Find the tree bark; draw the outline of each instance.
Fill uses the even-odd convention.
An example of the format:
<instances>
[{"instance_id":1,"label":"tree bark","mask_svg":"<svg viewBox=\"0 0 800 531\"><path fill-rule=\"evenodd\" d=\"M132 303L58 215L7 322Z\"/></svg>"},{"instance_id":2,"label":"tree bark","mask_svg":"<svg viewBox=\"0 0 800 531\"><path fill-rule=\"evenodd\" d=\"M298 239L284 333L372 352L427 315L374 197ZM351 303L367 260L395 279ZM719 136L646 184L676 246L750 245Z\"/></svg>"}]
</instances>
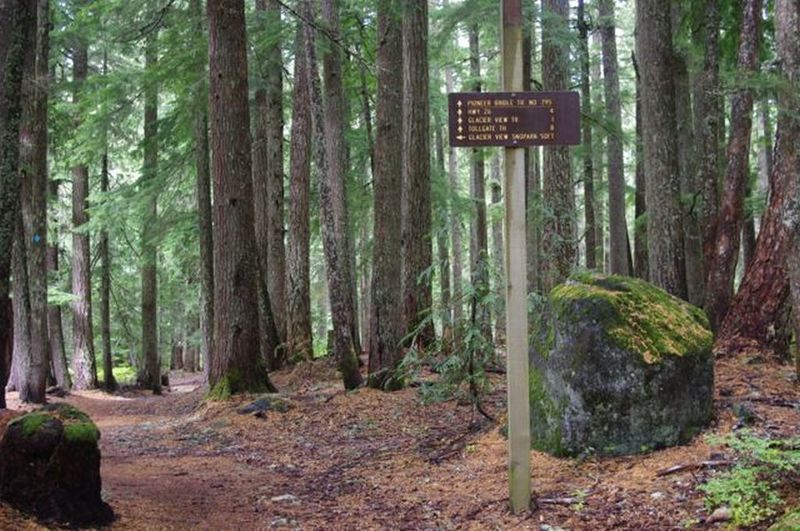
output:
<instances>
[{"instance_id":1,"label":"tree bark","mask_svg":"<svg viewBox=\"0 0 800 531\"><path fill-rule=\"evenodd\" d=\"M48 341L50 348L50 356L57 387L67 391L72 387L71 377L68 370L68 364L66 356L62 323L62 318L61 307L57 305L48 305ZM58 272L58 248L54 245L48 245L47 252L47 273Z\"/></svg>"},{"instance_id":2,"label":"tree bark","mask_svg":"<svg viewBox=\"0 0 800 531\"><path fill-rule=\"evenodd\" d=\"M504 260L503 219L498 215L493 215L491 224L494 277L498 283L497 291L503 286L505 277ZM491 194L491 201L494 208L501 212L503 208L503 200L501 182L501 160L499 152L492 158L491 167L491 180L490 184ZM504 344L506 332L505 307L505 299L503 295L497 297L493 309L495 315L494 334L497 344Z\"/></svg>"},{"instance_id":3,"label":"tree bark","mask_svg":"<svg viewBox=\"0 0 800 531\"><path fill-rule=\"evenodd\" d=\"M718 0L706 0L704 14L692 29L693 42L705 43L705 52L702 64L697 66L699 71L694 77L692 92L696 153L698 160L696 181L701 194L700 230L703 238L704 270L707 278L716 230L716 222L719 210L719 179L720 173L719 148L721 144L720 131L724 118L720 99L719 58L720 53L719 44L720 10Z\"/></svg>"},{"instance_id":4,"label":"tree bark","mask_svg":"<svg viewBox=\"0 0 800 531\"><path fill-rule=\"evenodd\" d=\"M361 385L362 381L352 335L356 315L353 296L353 273L351 269L346 182L346 157L344 141L345 123L344 93L342 83L342 66L340 50L337 44L340 34L339 9L337 0L322 0L322 16L328 35L333 42L328 42L323 58L324 88L323 100L325 105L324 122L324 143L328 166L327 175L320 175L320 204L323 221L322 231L326 262L330 304L334 335L334 351L346 389L353 389Z\"/></svg>"},{"instance_id":5,"label":"tree bark","mask_svg":"<svg viewBox=\"0 0 800 531\"><path fill-rule=\"evenodd\" d=\"M718 329L728 310L733 294L735 272L743 223L746 182L748 178L753 106L753 94L749 88L741 88L733 95L731 103L731 130L727 150L727 168L724 181L723 194L708 271L706 282L705 310L713 331ZM747 0L740 33L737 70L752 74L758 70L758 47L762 0Z\"/></svg>"},{"instance_id":6,"label":"tree bark","mask_svg":"<svg viewBox=\"0 0 800 531\"><path fill-rule=\"evenodd\" d=\"M46 401L45 391L49 372L49 350L47 328L47 285L46 262L47 232L47 124L49 25L49 1L40 0L36 3L37 23L29 28L26 41L31 44L26 53L22 91L23 105L20 133L20 174L24 248L24 263L27 270L27 293L30 305L29 325L30 329L30 350L25 352L24 371L18 386L21 400L25 402L42 403Z\"/></svg>"},{"instance_id":7,"label":"tree bark","mask_svg":"<svg viewBox=\"0 0 800 531\"><path fill-rule=\"evenodd\" d=\"M30 360L28 354L31 348L30 323L30 302L26 263L26 249L23 224L21 213L18 209L18 215L15 240L12 256L13 290L13 355L8 390L20 391L22 386L26 384L25 378Z\"/></svg>"},{"instance_id":8,"label":"tree bark","mask_svg":"<svg viewBox=\"0 0 800 531\"><path fill-rule=\"evenodd\" d=\"M0 323L0 340L6 354L10 353L8 348L13 342L13 312L8 297L10 289L11 262L19 214L20 185L19 180L20 123L22 108L22 87L25 51L32 47L29 28L36 26L36 15L33 2L22 2L8 1L0 4L0 308L2 312ZM0 406L5 407L4 390L9 367L1 367L0 376L2 384ZM0 363L5 365L11 358L4 354Z\"/></svg>"},{"instance_id":9,"label":"tree bark","mask_svg":"<svg viewBox=\"0 0 800 531\"><path fill-rule=\"evenodd\" d=\"M596 257L596 242L597 230L595 217L594 194L594 175L592 145L592 123L589 117L592 113L590 79L588 36L590 28L585 15L584 0L578 0L578 27L580 50L581 99L583 103L582 136L583 152L582 150L583 168L584 218L585 231L584 236L586 269L593 269L597 268ZM603 3L601 2L601 17L602 15Z\"/></svg>"},{"instance_id":10,"label":"tree bark","mask_svg":"<svg viewBox=\"0 0 800 531\"><path fill-rule=\"evenodd\" d=\"M765 348L772 346L776 330L780 329L781 312L791 289L786 266L791 274L797 262L797 221L800 210L797 206L799 161L800 123L796 115L798 103L796 89L800 80L800 44L797 29L800 19L797 3L791 0L780 0L775 4L776 42L784 76L788 82L781 85L784 89L778 95L779 109L773 165L770 177L770 200L764 215L756 245L755 257L745 272L741 285L720 328L716 349L721 352L731 352L742 346ZM795 275L791 280L796 283L798 279Z\"/></svg>"},{"instance_id":11,"label":"tree bark","mask_svg":"<svg viewBox=\"0 0 800 531\"><path fill-rule=\"evenodd\" d=\"M257 269L258 265L255 251L251 156L251 144L249 131L248 78L244 6L243 0L220 0L208 3L209 35L209 97L212 157L211 166L214 185L214 269L215 273L214 312L214 348L210 359L209 382L212 396L261 391L274 388L269 380L260 351Z\"/></svg>"},{"instance_id":12,"label":"tree bark","mask_svg":"<svg viewBox=\"0 0 800 531\"><path fill-rule=\"evenodd\" d=\"M458 208L459 188L458 158L456 148L449 146L448 151L447 172L451 195L450 225L451 229L452 267L452 320L454 332L454 343L458 342L457 331L462 319L463 307L463 260L462 253L463 249L461 216ZM453 69L448 64L445 68L445 85L447 93L454 92Z\"/></svg>"},{"instance_id":13,"label":"tree bark","mask_svg":"<svg viewBox=\"0 0 800 531\"><path fill-rule=\"evenodd\" d=\"M208 119L207 53L197 53L193 58L195 62L195 85L193 117L193 132L196 178L195 192L197 201L200 266L200 302L201 354L204 361L204 375L208 381L209 356L213 349L214 315L214 270L212 213L211 200L211 182L209 162ZM203 16L202 0L191 0L190 8L197 39L206 32ZM195 50L202 50L201 42L195 42Z\"/></svg>"},{"instance_id":14,"label":"tree bark","mask_svg":"<svg viewBox=\"0 0 800 531\"><path fill-rule=\"evenodd\" d=\"M101 322L102 349L104 376L104 389L111 393L117 389L117 383L113 374L113 361L111 339L110 293L111 285L111 258L109 250L109 239L107 229L103 228L100 233L99 249L101 274L101 300L100 304ZM106 194L109 189L108 127L104 127L102 134L102 144L103 152L101 162L101 193ZM107 75L107 53L104 51L103 74Z\"/></svg>"},{"instance_id":15,"label":"tree bark","mask_svg":"<svg viewBox=\"0 0 800 531\"><path fill-rule=\"evenodd\" d=\"M635 52L632 57L636 79L636 135L635 204L634 239L635 258L634 263L634 276L645 280L649 279L647 240L646 209L646 183L644 169L643 136L642 125L642 87Z\"/></svg>"},{"instance_id":16,"label":"tree bark","mask_svg":"<svg viewBox=\"0 0 800 531\"><path fill-rule=\"evenodd\" d=\"M158 216L157 209L158 185L157 181L158 173L158 86L153 78L158 58L158 32L157 28L150 31L145 41L145 81L143 89L144 95L144 138L143 143L144 159L141 186L147 205L143 222L141 246L141 309L142 329L143 371L138 375L139 383L143 388L150 389L157 395L161 394L161 374L157 324L157 252Z\"/></svg>"},{"instance_id":17,"label":"tree bark","mask_svg":"<svg viewBox=\"0 0 800 531\"><path fill-rule=\"evenodd\" d=\"M574 194L571 161L567 146L549 146L544 148L543 191L543 202L546 213L543 225L543 254L542 273L544 290L547 294L556 285L566 279L576 264L577 248L576 239ZM544 90L567 90L569 81L568 66L569 45L564 42L563 36L568 30L568 2L564 0L542 0L542 75Z\"/></svg>"},{"instance_id":18,"label":"tree bark","mask_svg":"<svg viewBox=\"0 0 800 531\"><path fill-rule=\"evenodd\" d=\"M475 320L478 324L485 338L491 341L492 335L490 308L481 301L490 293L489 274L488 231L486 204L485 175L485 150L480 148L472 148L472 159L470 193L473 204L470 240L470 272L473 296L476 300L476 311ZM480 57L479 24L471 24L468 29L470 53L470 75L474 82L472 90L476 92L482 92Z\"/></svg>"},{"instance_id":19,"label":"tree bark","mask_svg":"<svg viewBox=\"0 0 800 531\"><path fill-rule=\"evenodd\" d=\"M74 345L72 363L75 389L83 390L97 388L97 377L92 320L90 243L88 234L75 231L72 237L73 254L72 259L72 289L73 339ZM72 204L72 221L74 229L80 229L88 220L87 206L89 191L89 178L88 165L79 164L72 168L73 181ZM81 90L88 73L88 44L79 38L73 50L73 81L75 85L73 101L77 105L81 98Z\"/></svg>"},{"instance_id":20,"label":"tree bark","mask_svg":"<svg viewBox=\"0 0 800 531\"><path fill-rule=\"evenodd\" d=\"M401 233L402 148L403 60L401 24L401 2L397 0L377 0L377 89L375 146L373 267L368 351L369 355L369 386L382 389L398 389L403 383L395 378L395 371L402 358L401 341L404 327L402 302Z\"/></svg>"},{"instance_id":21,"label":"tree bark","mask_svg":"<svg viewBox=\"0 0 800 531\"><path fill-rule=\"evenodd\" d=\"M415 334L420 345L427 345L435 341L435 331L430 315L432 304L431 276L428 272L432 265L432 220L431 197L429 83L428 66L428 3L422 0L405 0L403 8L402 40L403 52L403 151L402 236L403 302L406 332Z\"/></svg>"},{"instance_id":22,"label":"tree bark","mask_svg":"<svg viewBox=\"0 0 800 531\"><path fill-rule=\"evenodd\" d=\"M601 0L599 4L599 24L602 41L602 57L605 99L607 116L612 129L607 139L608 169L608 201L610 252L610 273L629 276L633 273L629 268L629 255L628 234L626 217L625 184L623 150L623 138L617 51L615 30L616 26L613 0Z\"/></svg>"},{"instance_id":23,"label":"tree bark","mask_svg":"<svg viewBox=\"0 0 800 531\"><path fill-rule=\"evenodd\" d=\"M687 295L683 238L675 111L674 79L671 64L673 54L670 4L659 0L639 0L636 5L638 47L643 93L642 102L643 132L646 187L648 213L647 217L649 272L650 281L674 295L685 299Z\"/></svg>"},{"instance_id":24,"label":"tree bark","mask_svg":"<svg viewBox=\"0 0 800 531\"><path fill-rule=\"evenodd\" d=\"M277 68L274 59L264 59L265 71L259 75L260 81L255 94L256 109L254 123L253 160L253 182L256 252L259 268L257 277L259 296L259 314L262 352L269 370L276 370L283 364L282 351L279 346L282 341L271 301L270 280L273 274L281 276L281 271L269 261L271 236L270 223L272 204L270 193L272 156L270 142L271 131L270 127L271 115L267 84L267 72L282 68L279 49ZM259 0L256 4L256 8L262 15L260 36L270 35L275 16L274 10L267 14L267 1ZM271 49L266 54L270 55L276 51ZM278 11L278 23L281 18ZM281 284L280 291L285 286Z\"/></svg>"},{"instance_id":25,"label":"tree bark","mask_svg":"<svg viewBox=\"0 0 800 531\"><path fill-rule=\"evenodd\" d=\"M442 338L451 338L452 323L451 300L450 271L451 262L449 256L449 237L450 233L448 225L453 206L450 198L446 198L434 211L438 213L435 223L439 228L436 232L438 270L440 274L440 301L442 324ZM444 150L444 127L437 121L435 128L435 145L436 175L440 186L448 186Z\"/></svg>"},{"instance_id":26,"label":"tree bark","mask_svg":"<svg viewBox=\"0 0 800 531\"><path fill-rule=\"evenodd\" d=\"M289 217L289 230L287 246L287 268L288 280L287 303L287 344L289 359L293 361L313 358L313 351L310 307L309 251L310 239L309 217L310 199L310 168L312 121L310 106L310 91L305 50L305 39L302 28L297 29L294 75L294 91L290 154L291 162Z\"/></svg>"},{"instance_id":27,"label":"tree bark","mask_svg":"<svg viewBox=\"0 0 800 531\"><path fill-rule=\"evenodd\" d=\"M526 176L526 267L527 287L528 293L540 293L541 289L539 265L540 265L541 221L541 149L537 146L528 150L529 154L527 160L529 166ZM525 42L523 42L523 70L525 70L525 61L530 62L531 66L523 80L524 88L531 91L533 79L532 65L538 62L537 50L538 50L535 26L532 19L523 29L530 34L530 58L525 52Z\"/></svg>"}]
</instances>

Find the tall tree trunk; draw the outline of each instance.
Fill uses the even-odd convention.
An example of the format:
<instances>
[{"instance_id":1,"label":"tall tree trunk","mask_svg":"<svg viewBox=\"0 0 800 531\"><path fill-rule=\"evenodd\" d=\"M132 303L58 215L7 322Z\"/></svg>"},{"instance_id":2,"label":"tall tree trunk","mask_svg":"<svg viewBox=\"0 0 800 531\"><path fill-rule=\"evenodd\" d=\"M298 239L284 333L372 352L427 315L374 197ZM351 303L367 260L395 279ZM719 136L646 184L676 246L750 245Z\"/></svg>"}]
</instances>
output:
<instances>
[{"instance_id":1,"label":"tall tree trunk","mask_svg":"<svg viewBox=\"0 0 800 531\"><path fill-rule=\"evenodd\" d=\"M54 304L48 306L48 341L50 348L50 357L57 386L64 390L68 390L72 387L71 377L68 370L68 363L66 357L63 331L62 324L62 315L60 306ZM48 245L46 258L48 275L58 271L58 248L54 245Z\"/></svg>"},{"instance_id":2,"label":"tall tree trunk","mask_svg":"<svg viewBox=\"0 0 800 531\"><path fill-rule=\"evenodd\" d=\"M753 261L746 271L740 287L720 328L718 343L718 349L731 351L743 345L765 348L770 346L780 318L781 310L790 292L790 277L795 294L799 280L797 267L799 246L797 236L800 225L800 207L797 200L799 163L800 123L796 115L798 104L796 88L800 82L800 44L797 29L800 19L797 3L791 0L778 0L775 5L776 39L779 58L787 81L778 95L779 109L774 157L770 179L770 200L762 220ZM793 302L797 309L797 298Z\"/></svg>"},{"instance_id":3,"label":"tall tree trunk","mask_svg":"<svg viewBox=\"0 0 800 531\"><path fill-rule=\"evenodd\" d=\"M293 361L313 358L313 351L310 307L309 251L310 241L309 215L310 201L310 167L312 123L309 80L305 54L305 40L302 28L297 29L294 75L294 91L290 154L291 158L289 217L289 228L287 250L287 270L288 280L287 303L287 344L289 359Z\"/></svg>"},{"instance_id":4,"label":"tall tree trunk","mask_svg":"<svg viewBox=\"0 0 800 531\"><path fill-rule=\"evenodd\" d=\"M113 374L113 362L111 342L110 292L111 286L111 259L109 248L108 231L104 227L100 233L99 249L101 274L101 301L100 305L102 346L104 377L104 387L109 393L117 389L117 383ZM102 144L103 152L101 162L101 192L105 194L109 189L108 129L104 126ZM107 76L107 54L104 50L103 69L103 74Z\"/></svg>"},{"instance_id":5,"label":"tall tree trunk","mask_svg":"<svg viewBox=\"0 0 800 531\"><path fill-rule=\"evenodd\" d=\"M74 388L79 390L97 388L97 376L92 321L90 243L88 234L75 231L72 237L72 291L73 337L74 345L72 361L74 380ZM78 229L88 221L87 205L89 192L89 178L88 165L79 164L72 168L73 181L72 202L72 221L74 229ZM88 73L88 44L80 38L73 49L73 81L75 86L73 100L77 107L81 98L81 90Z\"/></svg>"},{"instance_id":6,"label":"tall tree trunk","mask_svg":"<svg viewBox=\"0 0 800 531\"><path fill-rule=\"evenodd\" d=\"M451 263L449 256L449 234L448 225L453 206L452 201L448 197L435 210L438 214L435 224L440 227L436 230L437 240L437 259L440 276L440 300L442 323L442 338L451 337L452 322L451 303L450 269ZM435 146L436 174L440 186L448 187L444 150L444 135L443 126L437 121L435 128Z\"/></svg>"},{"instance_id":7,"label":"tall tree trunk","mask_svg":"<svg viewBox=\"0 0 800 531\"><path fill-rule=\"evenodd\" d=\"M147 208L143 222L141 248L141 298L142 344L144 367L138 377L140 385L144 388L152 390L154 394L161 394L161 374L157 324L157 250L158 218L157 209L158 185L157 181L158 173L158 85L153 77L158 59L158 29L153 29L146 38L145 48L144 119L144 138L143 142L144 160L141 186L147 202Z\"/></svg>"},{"instance_id":8,"label":"tall tree trunk","mask_svg":"<svg viewBox=\"0 0 800 531\"><path fill-rule=\"evenodd\" d=\"M342 62L339 48L334 42L338 42L340 34L339 9L337 0L322 0L322 17L329 37L333 41L328 43L323 57L324 87L323 101L325 105L324 122L324 142L329 170L326 175L320 175L320 202L322 217L322 232L325 251L330 304L334 333L334 349L345 388L353 389L362 384L352 333L357 316L354 305L353 292L353 272L351 268L346 185L346 157L344 141L345 123L344 93L342 83Z\"/></svg>"},{"instance_id":9,"label":"tall tree trunk","mask_svg":"<svg viewBox=\"0 0 800 531\"><path fill-rule=\"evenodd\" d=\"M255 95L256 108L254 129L253 172L255 200L256 238L259 263L263 266L259 276L261 297L260 306L266 335L262 340L276 347L266 349L268 369L273 370L279 369L285 362L285 349L278 347L286 338L285 299L286 281L285 249L283 239L283 166L282 61L280 45L280 8L274 0L258 0L255 7L262 14L261 35L268 36L268 45L260 62L260 84ZM270 329L269 320L274 322L274 330Z\"/></svg>"},{"instance_id":10,"label":"tall tree trunk","mask_svg":"<svg viewBox=\"0 0 800 531\"><path fill-rule=\"evenodd\" d=\"M700 190L702 199L702 209L700 213L700 230L703 238L704 270L707 278L715 238L716 224L719 208L719 179L720 173L719 148L721 144L720 131L724 118L720 99L719 58L720 53L719 44L720 9L718 0L706 0L704 13L692 30L693 42L705 43L705 52L703 61L694 77L692 94L697 164L697 175L696 182Z\"/></svg>"},{"instance_id":11,"label":"tall tree trunk","mask_svg":"<svg viewBox=\"0 0 800 531\"><path fill-rule=\"evenodd\" d=\"M283 360L279 346L282 341L279 332L271 300L272 294L269 289L271 275L276 274L281 278L283 274L269 261L270 237L270 220L272 205L270 198L271 167L270 136L270 122L273 117L270 114L266 73L277 67L273 61L264 60L263 72L259 76L261 80L255 94L255 102L256 108L254 124L253 161L253 176L255 233L256 251L259 270L257 274L259 302L259 316L261 339L261 347L268 369L272 371L281 367ZM267 1L259 0L256 4L257 10L263 13L260 36L270 35L276 30L270 26L274 23L275 13L273 9L266 17ZM282 68L279 56L277 69ZM276 52L270 49L268 55ZM281 18L278 11L278 23ZM280 292L285 287L281 284Z\"/></svg>"},{"instance_id":12,"label":"tall tree trunk","mask_svg":"<svg viewBox=\"0 0 800 531\"><path fill-rule=\"evenodd\" d=\"M401 20L400 16L402 3L398 0L377 0L377 87L374 183L373 266L368 350L369 354L369 385L376 388L397 389L403 384L395 378L395 372L402 357L401 342L404 327L402 301L401 239L402 139L403 70Z\"/></svg>"},{"instance_id":13,"label":"tall tree trunk","mask_svg":"<svg viewBox=\"0 0 800 531\"><path fill-rule=\"evenodd\" d=\"M257 279L257 258L255 253L254 216L252 199L251 148L249 128L247 51L243 0L219 0L208 3L209 35L209 98L211 133L212 169L215 203L214 235L214 348L210 359L209 382L214 396L274 389L267 375L260 348Z\"/></svg>"},{"instance_id":14,"label":"tall tree trunk","mask_svg":"<svg viewBox=\"0 0 800 531\"><path fill-rule=\"evenodd\" d=\"M547 213L544 220L543 241L543 262L542 266L544 291L548 292L557 284L565 280L576 263L577 250L576 239L574 194L571 163L568 148L564 146L549 146L544 148L543 191L543 203ZM564 0L542 0L542 60L543 84L545 90L564 90L568 88L568 65L569 45L564 42L563 36L568 30L568 2Z\"/></svg>"},{"instance_id":15,"label":"tall tree trunk","mask_svg":"<svg viewBox=\"0 0 800 531\"><path fill-rule=\"evenodd\" d=\"M596 261L598 270L606 272L610 271L610 235L607 229L608 215L608 183L604 158L607 160L607 142L608 134L606 128L597 123L593 129L593 166L594 180L596 185L594 203L596 234L595 238L597 254ZM590 63L591 83L599 87L603 82L602 69L602 60L597 60ZM596 90L591 93L593 109L601 109L605 107L603 91ZM602 48L602 40L599 32L593 32L591 38L594 42L594 48ZM600 192L605 189L605 193Z\"/></svg>"},{"instance_id":16,"label":"tall tree trunk","mask_svg":"<svg viewBox=\"0 0 800 531\"><path fill-rule=\"evenodd\" d=\"M35 45L29 47L26 53L22 91L23 107L20 134L20 173L24 247L25 251L24 262L27 269L27 289L30 305L29 325L30 329L30 350L25 353L24 371L19 386L20 397L23 402L44 403L47 378L49 371L49 349L47 329L47 285L46 262L47 232L47 112L49 65L48 61L49 39L49 1L40 0L36 3L37 23L28 29L27 42Z\"/></svg>"},{"instance_id":17,"label":"tall tree trunk","mask_svg":"<svg viewBox=\"0 0 800 531\"><path fill-rule=\"evenodd\" d=\"M499 286L494 291L501 290L505 280L504 258L503 222L500 215L493 215L491 224L492 238L492 253L494 257L493 264L495 271L494 277L498 282ZM491 167L491 180L490 184L492 205L496 209L502 211L502 204L503 200L501 182L501 160L499 152L492 158ZM498 343L503 343L505 339L506 322L505 317L505 300L504 296L498 296L494 305L495 321L495 338Z\"/></svg>"},{"instance_id":18,"label":"tall tree trunk","mask_svg":"<svg viewBox=\"0 0 800 531\"><path fill-rule=\"evenodd\" d=\"M676 130L674 80L671 66L672 56L672 37L670 4L659 0L639 0L636 4L638 48L643 90L642 101L643 132L647 206L648 250L650 281L672 294L685 299L687 294L685 268Z\"/></svg>"},{"instance_id":19,"label":"tall tree trunk","mask_svg":"<svg viewBox=\"0 0 800 531\"><path fill-rule=\"evenodd\" d=\"M540 262L541 224L541 163L541 150L538 146L528 149L526 180L526 267L527 289L529 293L541 293L541 288L539 266ZM522 30L529 35L530 45L528 54L526 50L525 41L523 41L523 69L524 73L523 88L531 91L533 80L533 65L538 63L536 28L534 21L536 17L536 2L533 6L534 13ZM530 64L526 72L526 62Z\"/></svg>"},{"instance_id":20,"label":"tall tree trunk","mask_svg":"<svg viewBox=\"0 0 800 531\"><path fill-rule=\"evenodd\" d=\"M13 315L11 302L8 298L10 289L11 261L19 212L19 140L23 70L25 51L34 45L28 39L30 34L28 28L37 25L33 2L10 2L0 3L0 348L4 351L0 359L0 407L5 408L4 390L10 367L10 346L13 342Z\"/></svg>"},{"instance_id":21,"label":"tall tree trunk","mask_svg":"<svg viewBox=\"0 0 800 531\"><path fill-rule=\"evenodd\" d=\"M632 56L636 80L636 135L635 201L634 244L635 253L634 268L634 276L645 280L649 280L649 272L647 242L646 209L646 182L644 168L642 117L642 87L635 52Z\"/></svg>"},{"instance_id":22,"label":"tall tree trunk","mask_svg":"<svg viewBox=\"0 0 800 531\"><path fill-rule=\"evenodd\" d=\"M724 181L722 202L715 233L715 238L708 268L705 308L713 331L717 331L727 312L733 295L735 271L743 222L745 190L748 177L753 105L753 94L749 88L741 88L733 95L731 103L731 130L727 151L727 168ZM740 33L737 67L741 72L754 73L758 67L758 46L762 0L747 0Z\"/></svg>"},{"instance_id":23,"label":"tall tree trunk","mask_svg":"<svg viewBox=\"0 0 800 531\"><path fill-rule=\"evenodd\" d=\"M583 165L584 218L585 230L584 236L585 246L585 260L587 269L593 269L597 268L596 259L596 241L597 231L595 218L593 157L592 148L592 122L589 118L592 112L590 85L590 63L588 43L589 24L585 16L584 0L578 0L578 27L580 48L581 98L583 102L582 137L583 149L582 153Z\"/></svg>"},{"instance_id":24,"label":"tall tree trunk","mask_svg":"<svg viewBox=\"0 0 800 531\"><path fill-rule=\"evenodd\" d=\"M626 216L625 185L623 150L623 138L617 51L615 30L616 26L613 0L601 0L599 4L599 24L602 41L602 52L603 72L607 117L613 130L608 134L608 200L610 247L610 274L630 275L628 236Z\"/></svg>"},{"instance_id":25,"label":"tall tree trunk","mask_svg":"<svg viewBox=\"0 0 800 531\"><path fill-rule=\"evenodd\" d=\"M209 357L213 348L214 316L214 270L212 213L211 200L211 182L209 162L208 119L207 53L197 53L194 58L196 80L195 85L193 117L193 133L196 179L195 191L197 204L200 259L200 302L201 354L204 361L204 376L208 381ZM203 50L201 38L206 32L203 16L202 0L191 0L190 9L195 31L195 50Z\"/></svg>"},{"instance_id":26,"label":"tall tree trunk","mask_svg":"<svg viewBox=\"0 0 800 531\"><path fill-rule=\"evenodd\" d=\"M687 63L688 52L679 43L679 27L686 14L685 5L673 1L671 8L673 39L676 44L673 55L673 70L675 97L675 110L677 133L678 164L680 180L680 193L683 216L682 223L684 238L684 254L687 289L687 299L690 303L702 307L704 300L704 275L702 237L700 232L698 210L694 194L697 189L695 170L694 137L689 73Z\"/></svg>"},{"instance_id":27,"label":"tall tree trunk","mask_svg":"<svg viewBox=\"0 0 800 531\"><path fill-rule=\"evenodd\" d=\"M406 0L403 7L402 45L403 49L403 155L402 232L403 306L407 333L417 333L418 342L423 345L429 344L435 340L433 321L429 318L432 305L431 277L427 272L432 264L432 219L431 194L429 85L428 64L428 5L426 1Z\"/></svg>"},{"instance_id":28,"label":"tall tree trunk","mask_svg":"<svg viewBox=\"0 0 800 531\"><path fill-rule=\"evenodd\" d=\"M485 150L480 148L472 148L472 159L470 193L473 205L470 239L470 272L473 295L477 300L475 318L484 336L490 340L492 336L490 308L481 302L490 291L489 279L488 228L486 206L485 175ZM471 24L468 29L470 53L470 75L474 83L472 89L477 92L482 91L480 57L479 24Z\"/></svg>"},{"instance_id":29,"label":"tall tree trunk","mask_svg":"<svg viewBox=\"0 0 800 531\"><path fill-rule=\"evenodd\" d=\"M462 319L463 305L463 261L462 254L463 248L461 216L459 210L459 187L458 158L456 148L449 146L448 153L447 172L451 197L450 223L451 231L452 265L452 321L454 329L454 342L458 341L457 332ZM453 69L448 64L445 68L445 85L447 93L454 92Z\"/></svg>"},{"instance_id":30,"label":"tall tree trunk","mask_svg":"<svg viewBox=\"0 0 800 531\"><path fill-rule=\"evenodd\" d=\"M26 263L26 243L21 212L18 209L18 215L15 240L12 256L12 271L14 279L12 286L13 290L13 352L11 370L8 386L8 390L20 391L22 385L26 385L25 378L30 361L28 354L31 348L30 323L30 298L28 288L28 283Z\"/></svg>"}]
</instances>

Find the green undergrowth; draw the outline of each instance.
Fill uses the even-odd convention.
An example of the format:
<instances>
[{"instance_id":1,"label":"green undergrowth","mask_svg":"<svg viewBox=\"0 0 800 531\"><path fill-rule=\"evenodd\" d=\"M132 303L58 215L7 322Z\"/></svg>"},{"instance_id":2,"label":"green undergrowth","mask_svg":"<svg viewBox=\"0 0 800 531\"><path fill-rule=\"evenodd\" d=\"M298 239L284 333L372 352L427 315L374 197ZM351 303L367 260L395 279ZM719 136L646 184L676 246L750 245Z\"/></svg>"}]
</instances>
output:
<instances>
[{"instance_id":1,"label":"green undergrowth","mask_svg":"<svg viewBox=\"0 0 800 531\"><path fill-rule=\"evenodd\" d=\"M721 444L731 449L737 457L737 464L731 469L716 476L699 488L705 493L705 506L710 511L722 506L730 507L732 515L732 523L737 526L750 526L761 523L777 515L784 502L781 496L782 489L800 481L800 438L790 439L771 439L757 435L750 431L744 431L724 437L710 437L709 442L716 445Z\"/></svg>"},{"instance_id":2,"label":"green undergrowth","mask_svg":"<svg viewBox=\"0 0 800 531\"><path fill-rule=\"evenodd\" d=\"M550 295L553 309L561 319L589 319L597 321L620 348L642 353L646 363L656 363L665 355L679 356L690 355L709 351L713 341L706 316L702 310L673 296L649 283L639 279L614 275L610 276L589 272L582 272L572 276L569 281L554 288Z\"/></svg>"}]
</instances>

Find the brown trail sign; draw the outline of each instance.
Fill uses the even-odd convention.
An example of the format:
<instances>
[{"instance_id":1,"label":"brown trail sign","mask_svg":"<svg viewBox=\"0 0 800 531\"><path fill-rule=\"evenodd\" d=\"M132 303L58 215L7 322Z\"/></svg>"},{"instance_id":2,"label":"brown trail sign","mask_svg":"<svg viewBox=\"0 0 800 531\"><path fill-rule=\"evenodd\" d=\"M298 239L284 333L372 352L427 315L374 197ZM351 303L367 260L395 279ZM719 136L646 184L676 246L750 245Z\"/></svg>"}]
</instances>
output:
<instances>
[{"instance_id":1,"label":"brown trail sign","mask_svg":"<svg viewBox=\"0 0 800 531\"><path fill-rule=\"evenodd\" d=\"M580 124L580 104L578 92L482 92L452 93L448 95L450 145L454 147L481 147L494 146L517 147L544 145L575 145L581 143Z\"/></svg>"}]
</instances>

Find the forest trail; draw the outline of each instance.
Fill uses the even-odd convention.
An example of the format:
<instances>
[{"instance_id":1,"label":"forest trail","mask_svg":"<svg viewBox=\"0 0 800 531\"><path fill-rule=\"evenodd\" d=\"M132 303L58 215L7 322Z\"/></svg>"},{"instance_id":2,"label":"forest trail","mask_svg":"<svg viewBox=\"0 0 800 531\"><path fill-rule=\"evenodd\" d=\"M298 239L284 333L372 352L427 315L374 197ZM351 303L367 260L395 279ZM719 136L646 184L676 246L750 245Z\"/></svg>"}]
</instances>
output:
<instances>
[{"instance_id":1,"label":"forest trail","mask_svg":"<svg viewBox=\"0 0 800 531\"><path fill-rule=\"evenodd\" d=\"M170 390L160 397L136 390L111 395L98 391L72 393L66 400L91 414L101 430L103 494L117 515L111 530L207 529L211 530L306 529L538 529L545 524L570 530L716 528L702 523L707 514L698 485L718 471L704 469L659 476L658 472L672 466L730 457L724 448L710 446L703 435L690 444L643 455L612 458L558 459L533 451L533 483L540 510L514 517L506 509L505 444L499 423L489 423L467 405L454 402L423 405L415 388L389 394L365 388L345 394L328 361L318 361L273 375L289 406L287 412L269 411L259 416L237 412L256 397L240 397L224 403L204 403L199 375L172 372ZM753 428L780 437L796 436L800 420L800 394L789 365L782 365L757 355L744 354L717 362L716 420L709 434L727 434L737 422L731 405L744 402L755 414ZM502 415L505 392L501 377L485 405L495 414ZM0 525L14 518L14 529L42 529L0 505Z\"/></svg>"}]
</instances>

